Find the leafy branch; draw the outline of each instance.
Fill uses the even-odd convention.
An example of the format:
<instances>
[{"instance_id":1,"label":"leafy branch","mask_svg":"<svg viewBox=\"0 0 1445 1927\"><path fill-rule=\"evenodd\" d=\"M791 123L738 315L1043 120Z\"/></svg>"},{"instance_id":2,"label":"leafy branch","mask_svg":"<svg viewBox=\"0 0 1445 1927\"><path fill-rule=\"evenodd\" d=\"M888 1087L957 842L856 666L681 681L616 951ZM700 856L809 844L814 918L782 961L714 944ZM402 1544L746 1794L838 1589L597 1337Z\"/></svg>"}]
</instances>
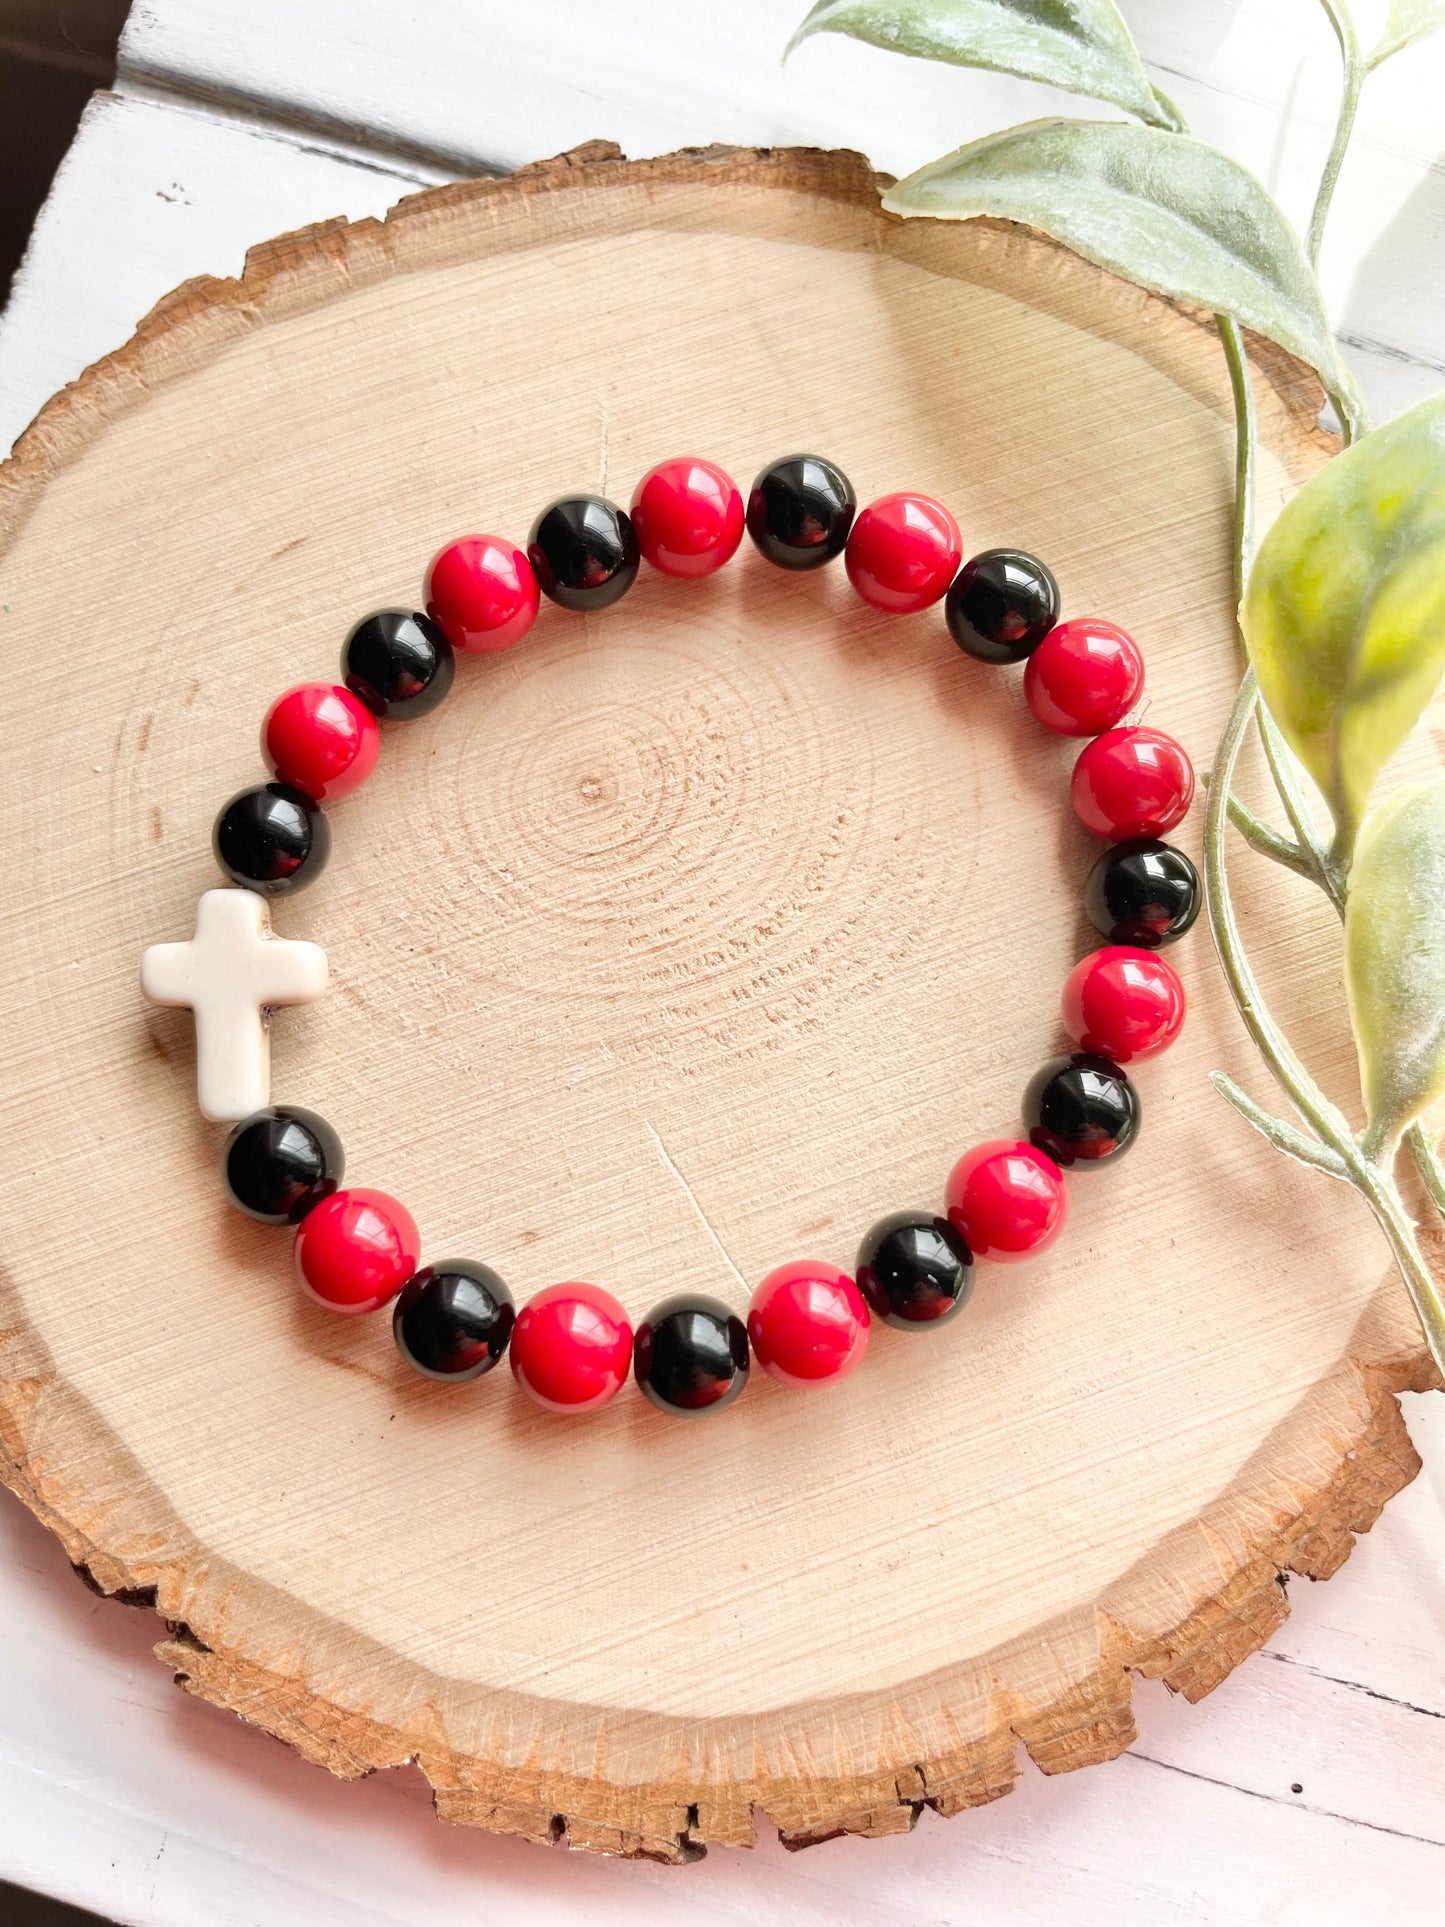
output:
<instances>
[{"instance_id":1,"label":"leafy branch","mask_svg":"<svg viewBox=\"0 0 1445 1927\"><path fill-rule=\"evenodd\" d=\"M1371 435L1360 391L1338 355L1315 270L1367 74L1445 21L1445 0L1394 0L1383 37L1366 59L1344 0L1320 0L1341 52L1341 98L1304 245L1262 185L1227 155L1191 137L1178 110L1152 83L1113 0L818 0L786 52L819 33L841 33L902 54L1012 73L1108 101L1135 122L1046 118L973 141L897 183L883 201L897 215L955 220L984 215L1020 220L1133 283L1216 314L1236 420L1234 559L1247 671L1216 754L1205 819L1205 885L1212 929L1226 979L1249 1034L1301 1123L1274 1117L1222 1073L1212 1081L1228 1103L1284 1154L1356 1188L1379 1221L1409 1290L1437 1368L1445 1375L1445 1309L1394 1179L1397 1150L1405 1141L1433 1204L1445 1216L1445 1168L1419 1120L1445 1088L1445 779L1399 791L1371 810L1380 770L1416 724L1445 667L1445 401L1430 401ZM1304 1066L1267 1006L1245 951L1230 893L1227 854L1230 825L1256 853L1320 887L1343 919L1347 992L1367 1119L1358 1135ZM1302 488L1253 555L1257 423L1244 327L1275 340L1316 369L1343 425L1345 452ZM1266 824L1233 793L1234 770L1253 726L1291 833ZM1330 810L1331 835L1322 836L1305 776Z\"/></svg>"}]
</instances>

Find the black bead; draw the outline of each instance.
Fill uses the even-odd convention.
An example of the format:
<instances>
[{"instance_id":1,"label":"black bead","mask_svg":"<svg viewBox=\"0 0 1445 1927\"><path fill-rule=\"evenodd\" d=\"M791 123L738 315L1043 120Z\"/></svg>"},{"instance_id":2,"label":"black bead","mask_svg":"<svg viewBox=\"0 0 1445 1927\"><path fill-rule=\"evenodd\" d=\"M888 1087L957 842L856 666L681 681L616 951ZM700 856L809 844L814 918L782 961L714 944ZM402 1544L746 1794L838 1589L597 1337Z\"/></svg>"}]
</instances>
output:
<instances>
[{"instance_id":1,"label":"black bead","mask_svg":"<svg viewBox=\"0 0 1445 1927\"><path fill-rule=\"evenodd\" d=\"M312 1208L337 1189L344 1174L344 1151L335 1130L319 1115L297 1106L275 1106L256 1112L232 1128L221 1156L223 1180L234 1204L252 1219L275 1225L298 1223Z\"/></svg>"},{"instance_id":2,"label":"black bead","mask_svg":"<svg viewBox=\"0 0 1445 1927\"><path fill-rule=\"evenodd\" d=\"M821 567L843 551L857 511L856 495L846 475L835 464L814 455L795 455L772 463L755 478L749 497L746 520L749 533L765 559L787 570L800 571Z\"/></svg>"},{"instance_id":3,"label":"black bead","mask_svg":"<svg viewBox=\"0 0 1445 1927\"><path fill-rule=\"evenodd\" d=\"M213 832L213 849L218 865L231 881L265 896L277 896L297 891L316 879L326 864L331 842L329 822L320 807L300 790L278 781L240 791L219 812Z\"/></svg>"},{"instance_id":4,"label":"black bead","mask_svg":"<svg viewBox=\"0 0 1445 1927\"><path fill-rule=\"evenodd\" d=\"M490 1370L505 1352L516 1319L513 1296L496 1272L484 1265L465 1260L449 1260L418 1270L402 1289L393 1312L393 1336L402 1356L421 1374L432 1379L456 1381L475 1379Z\"/></svg>"},{"instance_id":5,"label":"black bead","mask_svg":"<svg viewBox=\"0 0 1445 1927\"><path fill-rule=\"evenodd\" d=\"M1203 902L1200 878L1191 860L1181 851L1158 839L1135 839L1114 844L1094 863L1085 885L1085 904L1088 918L1109 943L1155 948L1174 942L1192 926Z\"/></svg>"},{"instance_id":6,"label":"black bead","mask_svg":"<svg viewBox=\"0 0 1445 1927\"><path fill-rule=\"evenodd\" d=\"M1023 1103L1023 1120L1031 1142L1063 1167L1089 1166L1122 1155L1134 1138L1141 1120L1138 1093L1117 1064L1099 1053L1079 1052L1047 1062L1030 1082Z\"/></svg>"},{"instance_id":7,"label":"black bead","mask_svg":"<svg viewBox=\"0 0 1445 1927\"><path fill-rule=\"evenodd\" d=\"M662 1301L637 1328L634 1337L634 1370L640 1388L651 1403L666 1413L682 1416L697 1416L728 1404L739 1395L747 1381L750 1361L746 1324L721 1301L699 1294L684 1292Z\"/></svg>"},{"instance_id":8,"label":"black bead","mask_svg":"<svg viewBox=\"0 0 1445 1927\"><path fill-rule=\"evenodd\" d=\"M452 686L455 665L452 647L440 628L424 614L391 607L374 612L353 626L343 646L341 667L345 685L379 717L409 720L437 708Z\"/></svg>"},{"instance_id":9,"label":"black bead","mask_svg":"<svg viewBox=\"0 0 1445 1927\"><path fill-rule=\"evenodd\" d=\"M639 545L629 515L601 496L582 495L558 499L538 515L529 533L527 554L543 593L560 606L575 611L600 611L619 600L637 577L640 559Z\"/></svg>"},{"instance_id":10,"label":"black bead","mask_svg":"<svg viewBox=\"0 0 1445 1927\"><path fill-rule=\"evenodd\" d=\"M1022 551L995 548L967 561L950 587L945 600L945 615L950 632L960 649L976 659L993 665L1020 662L1034 651L1057 622L1060 603L1057 583L1048 568L1038 559Z\"/></svg>"},{"instance_id":11,"label":"black bead","mask_svg":"<svg viewBox=\"0 0 1445 1927\"><path fill-rule=\"evenodd\" d=\"M915 1211L901 1211L885 1217L871 1228L859 1248L855 1270L857 1284L873 1313L895 1328L910 1330L936 1325L954 1315L967 1301L974 1283L973 1255L962 1236L947 1219Z\"/></svg>"}]
</instances>

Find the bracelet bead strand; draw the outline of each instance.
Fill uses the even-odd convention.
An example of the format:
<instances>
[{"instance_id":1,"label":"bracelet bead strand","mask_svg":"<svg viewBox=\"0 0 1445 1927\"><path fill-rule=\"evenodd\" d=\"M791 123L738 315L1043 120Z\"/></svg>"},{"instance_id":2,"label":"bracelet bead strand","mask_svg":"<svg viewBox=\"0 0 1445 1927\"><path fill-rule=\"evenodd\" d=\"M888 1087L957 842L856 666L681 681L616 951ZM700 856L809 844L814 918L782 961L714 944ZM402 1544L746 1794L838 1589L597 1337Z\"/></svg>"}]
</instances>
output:
<instances>
[{"instance_id":1,"label":"bracelet bead strand","mask_svg":"<svg viewBox=\"0 0 1445 1927\"><path fill-rule=\"evenodd\" d=\"M658 1411L687 1418L723 1409L743 1392L752 1362L785 1385L807 1386L846 1376L865 1358L872 1318L903 1332L930 1329L955 1318L968 1302L980 1264L1019 1264L1051 1246L1068 1218L1066 1176L1122 1156L1140 1128L1139 1093L1122 1066L1155 1056L1175 1040L1186 1015L1183 985L1159 950L1183 937L1200 911L1200 879L1187 856L1161 839L1189 810L1195 777L1182 747L1158 730L1125 723L1144 687L1144 659L1127 632L1099 618L1060 619L1059 585L1043 562L1019 549L995 548L963 561L960 528L944 505L916 492L885 495L859 511L852 482L832 461L806 453L777 460L758 474L746 499L723 469L697 456L660 462L637 483L627 512L597 494L560 497L537 515L524 548L498 535L462 536L440 549L426 570L421 610L381 609L357 622L342 647L341 684L301 683L273 702L261 726L262 753L274 780L233 796L216 820L215 857L232 882L267 897L302 889L324 866L331 836L324 809L364 783L381 751L381 723L416 719L435 708L452 688L456 656L512 649L531 631L544 597L568 611L602 611L628 592L643 561L663 575L696 581L725 566L748 533L763 559L793 573L818 569L840 555L859 598L884 614L915 614L941 601L947 630L963 654L990 666L1024 665L1023 696L1036 721L1055 735L1087 739L1075 763L1069 792L1080 823L1109 844L1088 873L1083 905L1104 942L1071 971L1060 998L1063 1027L1078 1048L1041 1066L1023 1093L1024 1137L988 1139L962 1154L946 1180L941 1211L897 1210L872 1225L859 1244L852 1275L815 1258L785 1263L762 1279L744 1316L704 1293L671 1294L634 1328L612 1294L585 1282L546 1286L518 1309L500 1276L466 1258L421 1266L421 1238L407 1209L381 1191L342 1188L343 1147L329 1123L298 1106L268 1106L236 1122L223 1151L223 1178L234 1205L257 1220L294 1227L296 1269L308 1295L331 1311L355 1315L390 1305L397 1351L422 1376L457 1383L486 1376L506 1354L520 1389L550 1412L591 1412L614 1398L630 1373Z\"/></svg>"}]
</instances>

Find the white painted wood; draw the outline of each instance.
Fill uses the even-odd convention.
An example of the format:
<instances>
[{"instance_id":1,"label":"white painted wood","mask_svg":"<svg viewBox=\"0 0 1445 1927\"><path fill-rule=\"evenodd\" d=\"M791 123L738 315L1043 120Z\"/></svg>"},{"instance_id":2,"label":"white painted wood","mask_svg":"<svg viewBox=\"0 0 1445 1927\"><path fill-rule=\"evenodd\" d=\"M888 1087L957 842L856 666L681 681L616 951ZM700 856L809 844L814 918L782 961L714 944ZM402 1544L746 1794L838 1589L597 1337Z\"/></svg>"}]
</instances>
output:
<instances>
[{"instance_id":1,"label":"white painted wood","mask_svg":"<svg viewBox=\"0 0 1445 1927\"><path fill-rule=\"evenodd\" d=\"M267 1105L270 1097L270 1010L316 1001L329 985L325 950L313 942L280 938L271 931L269 908L262 897L246 889L219 888L204 892L198 906L195 935L188 941L153 944L142 954L140 982L144 997L157 1006L192 1009L195 1021L198 1104L205 1119L237 1122Z\"/></svg>"},{"instance_id":2,"label":"white painted wood","mask_svg":"<svg viewBox=\"0 0 1445 1927\"><path fill-rule=\"evenodd\" d=\"M7 449L49 396L126 338L150 308L181 281L194 276L235 274L250 244L323 218L379 216L400 197L436 177L431 173L399 171L386 162L351 163L268 129L168 105L146 105L99 93L92 100L39 218L8 304L0 316L0 447Z\"/></svg>"},{"instance_id":3,"label":"white painted wood","mask_svg":"<svg viewBox=\"0 0 1445 1927\"><path fill-rule=\"evenodd\" d=\"M302 13L284 0L259 0L241 16L220 0L172 0L136 11L127 30L124 85L142 94L158 80L205 89L245 115L252 94L309 123L305 137L262 122L147 100L97 96L65 163L0 326L0 445L8 446L46 396L119 341L181 273L232 272L249 242L332 213L379 213L409 187L444 177L446 163L372 150L327 131L375 105L379 141L401 142L399 102L426 98L426 136L439 152L481 126L500 128L496 142L476 140L467 165L536 159L575 140L606 133L637 154L714 138L866 145L877 163L901 172L962 139L1031 112L1095 110L1028 83L902 59L829 36L805 46L786 70L776 68L774 0L743 0L706 14L707 58L699 59L674 10L659 0L628 0L626 47L653 78L649 92L638 78L609 101L584 90L570 120L557 119L567 88L548 84L528 21L545 18L547 45L565 47L577 0L550 0L518 22L501 6L430 0L413 10L416 26L386 44L395 18L379 1L316 0ZM1430 106L1445 88L1445 34L1375 74L1366 93L1361 133L1338 192L1323 269L1342 340L1377 416L1386 416L1440 386L1445 371L1445 171L1429 151ZM1256 167L1301 222L1306 216L1334 79L1330 39L1312 0L1271 8L1175 8L1154 0L1131 11L1160 74L1203 133ZM502 136L520 115L530 114L531 141ZM742 92L724 112L720 71ZM693 120L675 123L672 101L692 101ZM673 71L659 72L660 48L673 50ZM327 33L325 60L310 56Z\"/></svg>"},{"instance_id":4,"label":"white painted wood","mask_svg":"<svg viewBox=\"0 0 1445 1927\"><path fill-rule=\"evenodd\" d=\"M443 167L506 169L599 136L616 140L634 157L710 142L857 146L879 167L901 174L965 141L1018 120L1057 112L1114 118L1114 110L1036 84L904 58L832 35L807 42L784 69L779 57L808 0L729 0L725 6L679 6L672 0L542 0L525 8L467 0L418 0L402 15L386 0L248 0L150 0L131 15L120 53L126 85L161 85L267 110L319 132L379 140L399 153L424 152ZM1445 177L1438 103L1445 92L1445 34L1382 67L1367 85L1350 158L1337 193L1323 266L1326 295L1377 412L1393 412L1439 385L1445 360ZM1318 1L1130 0L1124 8L1145 56L1198 135L1222 147L1260 175L1303 231L1336 107L1339 65L1335 44ZM1384 12L1383 0L1360 0L1355 9L1367 44Z\"/></svg>"},{"instance_id":5,"label":"white painted wood","mask_svg":"<svg viewBox=\"0 0 1445 1927\"><path fill-rule=\"evenodd\" d=\"M497 1927L777 1927L962 1927L1252 1927L1284 1917L1317 1927L1429 1926L1445 1868L1439 1788L1445 1763L1445 1642L1439 1637L1440 1576L1421 1567L1420 1548L1439 1527L1424 1481L1402 1493L1344 1570L1323 1587L1297 1583L1288 1634L1195 1708L1141 1685L1139 1746L1115 1764L1050 1781L1031 1770L1007 1800L946 1823L926 1813L911 1838L842 1841L796 1856L765 1840L753 1853L716 1851L682 1871L569 1856L436 1825L416 1775L390 1772L351 1786L335 1783L261 1734L176 1693L149 1654L154 1621L84 1593L47 1535L14 1504L0 1508L0 1872L144 1927ZM1410 1687L1403 1696L1358 1675L1378 1628Z\"/></svg>"},{"instance_id":6,"label":"white painted wood","mask_svg":"<svg viewBox=\"0 0 1445 1927\"><path fill-rule=\"evenodd\" d=\"M427 1927L728 1921L845 1927L980 1920L994 1927L1257 1923L1293 1910L1326 1927L1430 1920L1445 1864L1438 1809L1445 1717L1445 1400L1406 1402L1427 1465L1328 1586L1293 1585L1293 1614L1270 1648L1195 1709L1140 1688L1141 1745L1117 1764L1053 1782L1032 1774L1007 1802L945 1824L926 1814L912 1839L840 1842L795 1858L766 1843L753 1855L719 1852L685 1872L546 1855L514 1842L437 1829L412 1774L342 1787L244 1727L173 1691L149 1654L155 1623L83 1593L50 1539L15 1504L0 1505L0 1873L144 1927L408 1922ZM98 97L58 180L0 332L0 441L7 443L52 390L122 338L157 297L190 274L235 272L248 242L334 213L373 214L439 166L395 157L397 147L527 160L589 135L611 135L637 153L716 138L851 140L896 169L1017 115L1071 104L996 77L928 70L840 42L816 42L782 75L774 59L803 4L681 9L632 0L607 11L547 0L519 12L470 0L389 9L378 0L254 0L240 13L222 0L151 0L128 32L129 86L157 77L233 100L270 100L309 126L304 136L175 104ZM1342 186L1325 269L1342 330L1379 413L1440 385L1445 312L1445 176L1434 162L1445 38L1370 82L1362 139ZM1329 41L1309 0L1253 7L1151 3L1125 8L1199 132L1233 147L1303 213L1329 99ZM324 149L326 119L379 146L369 164Z\"/></svg>"}]
</instances>

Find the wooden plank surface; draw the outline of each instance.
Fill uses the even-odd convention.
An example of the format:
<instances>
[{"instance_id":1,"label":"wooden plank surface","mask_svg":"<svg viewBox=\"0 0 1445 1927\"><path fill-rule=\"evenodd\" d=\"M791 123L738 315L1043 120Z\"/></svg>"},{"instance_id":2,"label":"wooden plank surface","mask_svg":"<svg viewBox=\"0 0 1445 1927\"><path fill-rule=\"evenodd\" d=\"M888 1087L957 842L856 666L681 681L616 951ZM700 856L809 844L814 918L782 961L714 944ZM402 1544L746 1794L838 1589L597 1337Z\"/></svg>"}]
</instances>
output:
<instances>
[{"instance_id":1,"label":"wooden plank surface","mask_svg":"<svg viewBox=\"0 0 1445 1927\"><path fill-rule=\"evenodd\" d=\"M902 58L832 35L807 43L784 69L779 58L807 0L728 0L727 6L677 6L673 0L618 0L600 32L597 0L548 0L541 6L476 5L476 0L421 0L402 16L385 0L173 0L151 0L134 10L120 52L127 83L172 88L462 169L505 169L602 135L636 157L709 142L857 146L880 168L900 174L994 127L1057 112L1107 117L1114 111L1039 85ZM1322 272L1332 310L1382 408L1392 411L1439 384L1445 353L1438 321L1445 295L1445 172L1440 171L1438 102L1445 94L1445 34L1380 69L1365 91L1352 152L1336 196ZM1303 230L1330 133L1338 90L1338 50L1316 1L1132 0L1124 8L1144 54L1196 133L1236 156L1268 184ZM1384 15L1383 0L1361 0L1354 10L1367 46Z\"/></svg>"},{"instance_id":2,"label":"wooden plank surface","mask_svg":"<svg viewBox=\"0 0 1445 1927\"><path fill-rule=\"evenodd\" d=\"M102 93L94 96L43 212L0 323L0 442L7 450L47 397L127 338L150 307L180 281L201 274L235 274L250 243L331 215L381 216L397 199L437 176L383 159L351 160L259 126L197 113L174 104L153 105Z\"/></svg>"},{"instance_id":3,"label":"wooden plank surface","mask_svg":"<svg viewBox=\"0 0 1445 1927\"><path fill-rule=\"evenodd\" d=\"M1254 1921L1305 1902L1314 1921L1427 1920L1445 1861L1429 1792L1440 1785L1445 1683L1440 1603L1445 1575L1445 1425L1429 1401L1406 1401L1427 1468L1326 1588L1294 1583L1293 1613L1270 1649L1196 1709L1140 1691L1140 1747L1116 1764L1052 1783L1031 1775L1008 1803L952 1823L925 1817L913 1839L842 1843L793 1859L767 1844L752 1857L719 1853L685 1873L543 1857L524 1846L440 1832L410 1774L337 1788L254 1733L173 1693L149 1656L150 1625L81 1593L47 1537L10 1505L0 1513L0 1872L138 1922L465 1921L657 1920L948 1922ZM395 131L356 126L346 152L315 124L302 133L135 98L94 107L55 192L0 335L0 429L7 441L51 389L119 340L156 296L190 273L235 271L248 241L326 214L377 211L436 166L397 158ZM1357 360L1378 410L1439 383L1426 358L1441 338L1441 177L1425 152L1390 148L1390 119L1409 127L1399 104L1368 132L1394 194L1341 223L1328 266L1345 327L1388 348ZM1269 37L1263 9L1195 8L1197 85L1243 124L1265 99L1264 60L1221 62L1234 34ZM447 74L391 84L438 15L377 42L374 9L354 9L345 44L310 48L315 93L333 85L355 36L371 31L377 100L426 97L429 149ZM1021 111L1008 82L948 74L949 132L935 122L927 138L939 147ZM527 80L506 67L506 21L487 18L488 61L470 54L474 119L487 102L526 112ZM1311 7L1291 5L1287 84L1317 32ZM629 104L594 94L585 133L619 133ZM1291 118L1278 142L1281 155L1318 144L1316 126ZM203 22L206 8L150 7L161 26ZM654 99L683 87L692 58L649 84ZM543 132L504 158L531 158L560 144ZM1132 9L1146 40L1168 8ZM895 168L923 155L889 154L879 141L874 158ZM530 98L543 128L550 90L534 85ZM690 123L685 138L714 138L722 128ZM295 99L285 111L305 121L318 110ZM835 137L803 115L803 138ZM555 29L563 8L532 10Z\"/></svg>"}]
</instances>

